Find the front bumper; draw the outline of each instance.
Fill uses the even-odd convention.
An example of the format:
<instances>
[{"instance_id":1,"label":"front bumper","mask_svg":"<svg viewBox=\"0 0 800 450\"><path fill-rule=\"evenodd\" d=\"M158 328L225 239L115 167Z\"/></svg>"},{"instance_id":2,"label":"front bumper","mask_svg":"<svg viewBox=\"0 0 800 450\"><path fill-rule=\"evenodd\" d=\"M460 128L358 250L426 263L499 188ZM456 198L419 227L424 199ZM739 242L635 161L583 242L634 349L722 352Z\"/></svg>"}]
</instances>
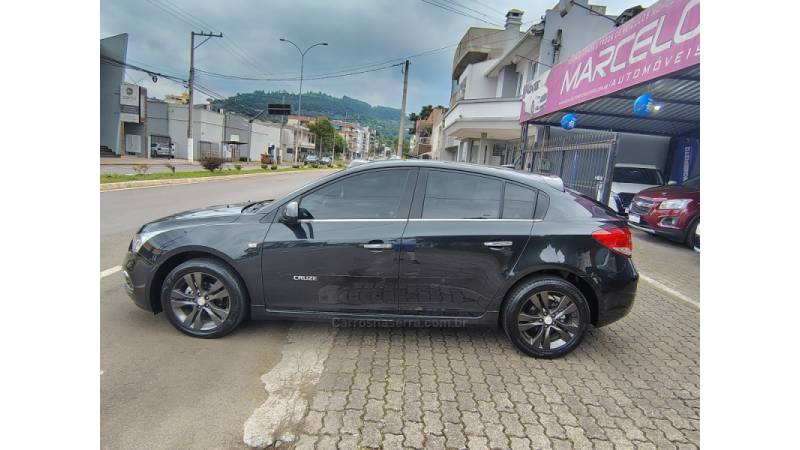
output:
<instances>
[{"instance_id":1,"label":"front bumper","mask_svg":"<svg viewBox=\"0 0 800 450\"><path fill-rule=\"evenodd\" d=\"M151 312L153 311L149 296L150 286L150 281L153 268L152 264L144 258L137 254L129 251L124 258L123 266L123 277L125 281L125 288L128 295L138 307Z\"/></svg>"},{"instance_id":2,"label":"front bumper","mask_svg":"<svg viewBox=\"0 0 800 450\"><path fill-rule=\"evenodd\" d=\"M653 227L646 223L634 223L629 220L628 225L633 228L646 232L653 235L657 235L675 241L682 242L685 237L685 230L681 229L665 228L661 228Z\"/></svg>"}]
</instances>

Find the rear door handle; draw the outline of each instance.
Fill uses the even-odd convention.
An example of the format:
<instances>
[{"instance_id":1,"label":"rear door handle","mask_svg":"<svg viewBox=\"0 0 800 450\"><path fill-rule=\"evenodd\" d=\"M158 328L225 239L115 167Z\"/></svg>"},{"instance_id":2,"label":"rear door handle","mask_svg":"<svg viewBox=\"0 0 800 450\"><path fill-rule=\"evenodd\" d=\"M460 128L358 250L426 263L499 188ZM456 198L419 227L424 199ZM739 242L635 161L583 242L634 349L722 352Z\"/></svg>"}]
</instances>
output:
<instances>
[{"instance_id":1,"label":"rear door handle","mask_svg":"<svg viewBox=\"0 0 800 450\"><path fill-rule=\"evenodd\" d=\"M484 246L492 248L509 247L513 245L513 241L486 241L488 242L484 242Z\"/></svg>"},{"instance_id":2,"label":"rear door handle","mask_svg":"<svg viewBox=\"0 0 800 450\"><path fill-rule=\"evenodd\" d=\"M392 243L369 243L365 244L363 244L364 249L377 250L392 249L393 245Z\"/></svg>"}]
</instances>

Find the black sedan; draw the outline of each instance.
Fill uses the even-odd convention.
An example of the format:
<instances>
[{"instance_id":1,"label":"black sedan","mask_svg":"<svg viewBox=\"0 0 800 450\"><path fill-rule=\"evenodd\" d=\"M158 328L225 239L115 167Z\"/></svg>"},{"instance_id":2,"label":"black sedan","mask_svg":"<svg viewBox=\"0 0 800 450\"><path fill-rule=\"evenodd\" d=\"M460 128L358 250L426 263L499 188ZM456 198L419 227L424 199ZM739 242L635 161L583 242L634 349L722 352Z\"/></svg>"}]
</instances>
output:
<instances>
[{"instance_id":1,"label":"black sedan","mask_svg":"<svg viewBox=\"0 0 800 450\"><path fill-rule=\"evenodd\" d=\"M245 319L332 320L335 324L400 323L502 326L514 344L525 353L538 357L558 357L578 347L589 326L603 326L624 317L633 305L638 277L631 259L631 235L625 223L608 208L583 195L563 187L561 180L507 169L461 164L417 160L374 162L339 171L276 200L214 207L182 213L144 225L133 239L123 265L127 291L139 307L157 313L163 311L177 329L193 337L216 338L231 332Z\"/></svg>"}]
</instances>

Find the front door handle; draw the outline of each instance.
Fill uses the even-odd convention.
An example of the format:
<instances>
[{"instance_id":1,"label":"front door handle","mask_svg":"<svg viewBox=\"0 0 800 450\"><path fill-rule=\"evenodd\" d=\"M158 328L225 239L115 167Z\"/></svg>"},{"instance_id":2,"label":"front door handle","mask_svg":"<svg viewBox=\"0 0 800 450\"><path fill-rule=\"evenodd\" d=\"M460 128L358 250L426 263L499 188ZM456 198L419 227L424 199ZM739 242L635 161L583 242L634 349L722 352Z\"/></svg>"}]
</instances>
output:
<instances>
[{"instance_id":1,"label":"front door handle","mask_svg":"<svg viewBox=\"0 0 800 450\"><path fill-rule=\"evenodd\" d=\"M393 245L392 243L384 243L380 242L382 243L371 243L363 244L364 249L375 250L379 250L392 249Z\"/></svg>"},{"instance_id":2,"label":"front door handle","mask_svg":"<svg viewBox=\"0 0 800 450\"><path fill-rule=\"evenodd\" d=\"M494 248L509 247L513 245L513 241L486 241L488 242L484 242L484 246L491 248Z\"/></svg>"}]
</instances>

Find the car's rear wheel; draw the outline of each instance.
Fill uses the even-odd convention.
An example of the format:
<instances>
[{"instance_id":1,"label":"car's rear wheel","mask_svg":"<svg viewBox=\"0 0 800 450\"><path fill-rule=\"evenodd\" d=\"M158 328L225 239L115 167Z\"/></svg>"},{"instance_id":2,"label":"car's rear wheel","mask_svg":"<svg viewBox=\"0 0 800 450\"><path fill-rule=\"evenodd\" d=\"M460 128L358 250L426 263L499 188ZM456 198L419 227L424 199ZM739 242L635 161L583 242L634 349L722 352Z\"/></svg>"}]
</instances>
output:
<instances>
[{"instance_id":1,"label":"car's rear wheel","mask_svg":"<svg viewBox=\"0 0 800 450\"><path fill-rule=\"evenodd\" d=\"M503 311L503 326L511 341L524 353L539 358L554 358L563 356L576 348L584 337L590 323L590 311L585 297L575 286L563 279L556 277L547 276L534 278L514 289L506 300Z\"/></svg>"},{"instance_id":2,"label":"car's rear wheel","mask_svg":"<svg viewBox=\"0 0 800 450\"><path fill-rule=\"evenodd\" d=\"M244 291L238 278L226 265L211 259L192 259L179 265L169 273L162 286L162 307L170 321L181 332L195 337L210 338L222 337L235 329L245 317L247 304Z\"/></svg>"}]
</instances>

